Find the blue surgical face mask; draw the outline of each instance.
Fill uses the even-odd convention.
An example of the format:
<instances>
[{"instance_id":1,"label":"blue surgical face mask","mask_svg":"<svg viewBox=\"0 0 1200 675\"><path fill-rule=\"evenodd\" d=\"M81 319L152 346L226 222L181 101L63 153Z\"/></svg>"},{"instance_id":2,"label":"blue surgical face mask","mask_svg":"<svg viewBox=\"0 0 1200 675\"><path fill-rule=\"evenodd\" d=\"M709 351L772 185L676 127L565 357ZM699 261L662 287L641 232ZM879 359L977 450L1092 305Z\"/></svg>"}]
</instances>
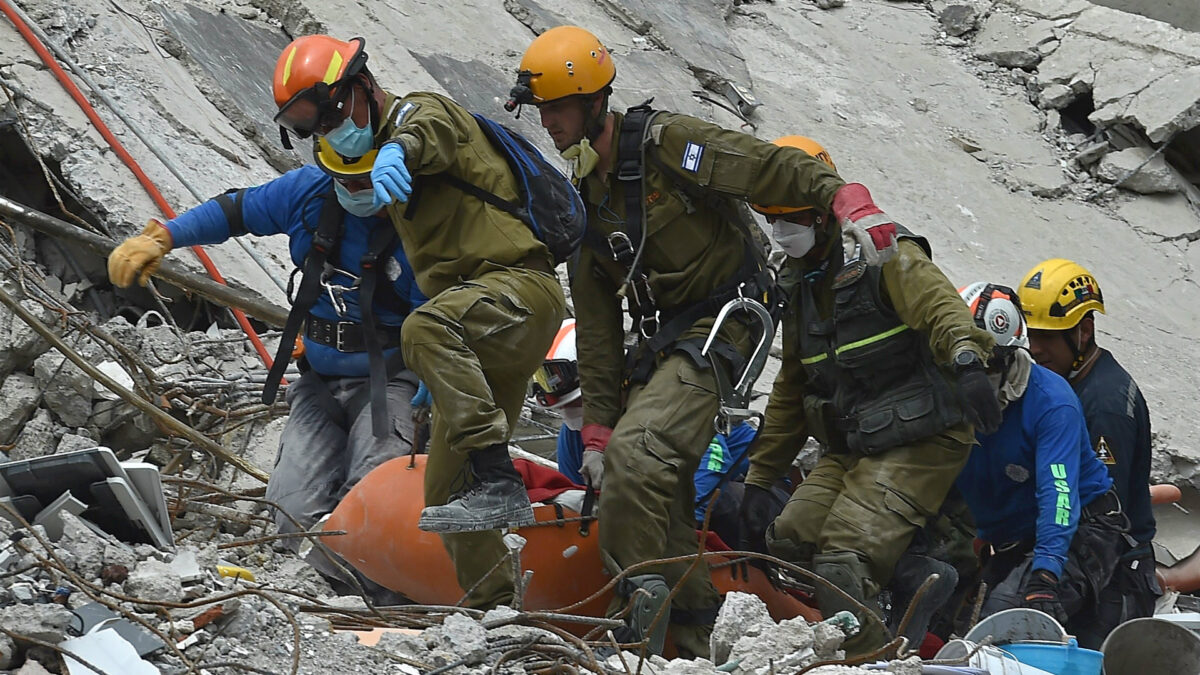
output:
<instances>
[{"instance_id":1,"label":"blue surgical face mask","mask_svg":"<svg viewBox=\"0 0 1200 675\"><path fill-rule=\"evenodd\" d=\"M335 193L339 203L347 212L360 217L370 217L376 214L380 209L376 204L374 190L369 188L351 192L340 183L335 180L334 185Z\"/></svg>"},{"instance_id":2,"label":"blue surgical face mask","mask_svg":"<svg viewBox=\"0 0 1200 675\"><path fill-rule=\"evenodd\" d=\"M368 123L366 127L360 128L355 125L351 113L338 128L325 135L325 139L333 150L344 157L361 157L373 148L374 136L368 115ZM352 91L349 109L352 113L354 109L355 95Z\"/></svg>"}]
</instances>

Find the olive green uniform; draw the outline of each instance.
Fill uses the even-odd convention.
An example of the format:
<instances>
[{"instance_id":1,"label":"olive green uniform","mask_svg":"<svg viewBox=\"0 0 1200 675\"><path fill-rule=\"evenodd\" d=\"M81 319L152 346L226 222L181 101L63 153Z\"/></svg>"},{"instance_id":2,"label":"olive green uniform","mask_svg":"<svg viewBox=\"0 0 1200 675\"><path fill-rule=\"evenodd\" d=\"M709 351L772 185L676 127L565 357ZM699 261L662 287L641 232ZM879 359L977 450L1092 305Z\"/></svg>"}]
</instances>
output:
<instances>
[{"instance_id":1,"label":"olive green uniform","mask_svg":"<svg viewBox=\"0 0 1200 675\"><path fill-rule=\"evenodd\" d=\"M863 353L885 340L906 334L911 341L905 348L917 369L923 361L929 374L925 381L929 397L903 400L905 392L885 392L881 398L893 405L884 415L883 431L904 420L939 414L932 426L942 431L920 438L863 449L866 423L850 426L813 395L815 376L811 369L826 356L800 356L801 330L813 330L813 320L803 321L801 302L810 298L816 305L809 310L825 320L834 315L835 284L845 283L840 242L825 242L831 264L822 277L808 285L812 295L801 297L797 285L783 321L783 361L768 403L764 425L750 451L749 483L766 489L787 470L810 434L829 449L795 492L766 535L773 554L819 572L822 560L830 560L849 577L831 579L842 589L870 603L890 579L896 563L926 519L935 514L968 457L974 438L957 402L943 395L951 390L949 368L954 355L968 349L986 363L994 343L989 333L977 327L959 294L918 243L902 237L895 257L878 270L876 297L901 325L892 330L852 342L827 356L844 370L863 365L862 377L885 376L887 362L867 361ZM881 646L882 633L868 629L857 645L848 643L848 649L864 651ZM786 275L794 277L813 272L815 265L806 259L789 259ZM915 400L936 400L937 410L911 404ZM835 401L854 392L839 390L832 396ZM821 607L825 613L847 607ZM838 604L817 594L822 603Z\"/></svg>"},{"instance_id":2,"label":"olive green uniform","mask_svg":"<svg viewBox=\"0 0 1200 675\"><path fill-rule=\"evenodd\" d=\"M713 420L719 406L712 370L685 353L669 348L660 353L647 382L623 387L624 334L620 291L626 272L607 252L585 245L572 276L572 293L577 314L577 345L585 424L598 424L615 429L605 452L600 543L607 567L615 573L636 563L697 551L692 476L713 433ZM640 262L661 313L665 315L705 300L737 274L744 262L745 235L724 209L708 208L691 200L680 186L688 184L735 207L739 199L766 204L829 206L843 182L828 165L794 148L783 148L683 115L661 113L650 120L644 163L645 243ZM614 170L592 173L580 185L588 210L589 231L607 236L625 225L625 195ZM676 620L690 610L700 617L720 603L706 565L698 565L672 603ZM671 632L682 656L707 656L710 616L689 622L672 620ZM745 356L750 352L750 334L745 324L728 321L721 337ZM676 343L705 337L715 321L711 316L698 320ZM690 565L683 562L664 569L637 572L660 572L673 587ZM619 134L614 132L612 156L616 158ZM616 113L615 130L624 117Z\"/></svg>"},{"instance_id":3,"label":"olive green uniform","mask_svg":"<svg viewBox=\"0 0 1200 675\"><path fill-rule=\"evenodd\" d=\"M400 106L379 137L397 139L404 145L406 165L414 177L414 192L409 202L390 205L389 212L421 290L430 300L412 312L403 324L401 336L404 361L427 384L433 403L432 427L424 485L426 506L446 504L452 492L467 485L467 453L507 442L517 421L529 381L549 347L564 315L565 301L547 249L521 220L438 180L436 174L450 173L508 200L516 199L519 190L504 157L494 149L470 114L445 96L414 92L399 101ZM475 586L466 604L485 608L512 600L511 570L506 564L479 583L506 553L499 530L441 535L464 590ZM384 109L393 109L391 96Z\"/></svg>"}]
</instances>

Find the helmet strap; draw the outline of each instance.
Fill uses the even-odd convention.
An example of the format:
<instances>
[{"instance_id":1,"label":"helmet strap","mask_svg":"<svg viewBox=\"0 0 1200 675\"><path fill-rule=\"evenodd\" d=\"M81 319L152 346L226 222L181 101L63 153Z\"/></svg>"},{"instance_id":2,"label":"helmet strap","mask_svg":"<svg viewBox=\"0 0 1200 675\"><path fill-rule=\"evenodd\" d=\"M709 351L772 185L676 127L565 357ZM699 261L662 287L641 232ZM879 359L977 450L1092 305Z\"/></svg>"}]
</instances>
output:
<instances>
[{"instance_id":1,"label":"helmet strap","mask_svg":"<svg viewBox=\"0 0 1200 675\"><path fill-rule=\"evenodd\" d=\"M1081 327L1078 323L1073 329L1063 332L1063 336L1074 357L1067 379L1071 381L1092 364L1098 356L1099 350L1095 348L1094 334L1086 345L1080 343Z\"/></svg>"},{"instance_id":2,"label":"helmet strap","mask_svg":"<svg viewBox=\"0 0 1200 675\"><path fill-rule=\"evenodd\" d=\"M594 143L604 131L609 108L609 89L602 92L588 96L581 97L584 106L585 128L585 137ZM603 101L599 112L593 115L592 109L598 97Z\"/></svg>"}]
</instances>

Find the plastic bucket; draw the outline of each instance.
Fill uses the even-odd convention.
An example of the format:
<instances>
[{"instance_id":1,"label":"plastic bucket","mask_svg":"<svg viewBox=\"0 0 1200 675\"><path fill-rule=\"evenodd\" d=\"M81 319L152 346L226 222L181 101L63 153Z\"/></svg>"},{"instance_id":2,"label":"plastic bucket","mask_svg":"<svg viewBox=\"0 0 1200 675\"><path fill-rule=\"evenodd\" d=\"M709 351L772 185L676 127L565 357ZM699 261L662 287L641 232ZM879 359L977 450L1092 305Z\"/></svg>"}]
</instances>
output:
<instances>
[{"instance_id":1,"label":"plastic bucket","mask_svg":"<svg viewBox=\"0 0 1200 675\"><path fill-rule=\"evenodd\" d=\"M1102 647L1105 675L1148 675L1156 673L1173 673L1185 674L1200 673L1200 637L1184 627L1163 619L1148 617L1131 620L1122 624L1111 632Z\"/></svg>"},{"instance_id":2,"label":"plastic bucket","mask_svg":"<svg viewBox=\"0 0 1200 675\"><path fill-rule=\"evenodd\" d=\"M1002 648L1014 656L1018 661L1058 675L1102 675L1103 654L1098 651L1081 648L1073 641L1067 644L1032 642L1014 642Z\"/></svg>"}]
</instances>

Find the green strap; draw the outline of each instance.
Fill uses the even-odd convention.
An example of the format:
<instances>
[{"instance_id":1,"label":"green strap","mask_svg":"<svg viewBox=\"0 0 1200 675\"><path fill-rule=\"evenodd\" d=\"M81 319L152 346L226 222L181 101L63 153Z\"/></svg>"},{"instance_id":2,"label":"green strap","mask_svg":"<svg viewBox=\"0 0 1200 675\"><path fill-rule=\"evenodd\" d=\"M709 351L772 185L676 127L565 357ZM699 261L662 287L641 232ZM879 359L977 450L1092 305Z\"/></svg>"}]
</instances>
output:
<instances>
[{"instance_id":1,"label":"green strap","mask_svg":"<svg viewBox=\"0 0 1200 675\"><path fill-rule=\"evenodd\" d=\"M886 339L909 329L906 324L901 324L893 328L875 335L852 342L838 347L834 352L835 355L839 355L845 352L872 344L879 341ZM825 360L830 355L827 353L821 353L810 357L802 358L801 365L810 365Z\"/></svg>"}]
</instances>

